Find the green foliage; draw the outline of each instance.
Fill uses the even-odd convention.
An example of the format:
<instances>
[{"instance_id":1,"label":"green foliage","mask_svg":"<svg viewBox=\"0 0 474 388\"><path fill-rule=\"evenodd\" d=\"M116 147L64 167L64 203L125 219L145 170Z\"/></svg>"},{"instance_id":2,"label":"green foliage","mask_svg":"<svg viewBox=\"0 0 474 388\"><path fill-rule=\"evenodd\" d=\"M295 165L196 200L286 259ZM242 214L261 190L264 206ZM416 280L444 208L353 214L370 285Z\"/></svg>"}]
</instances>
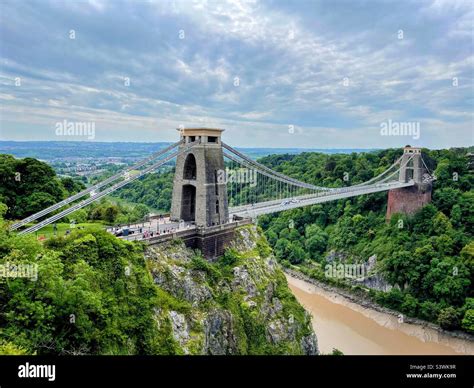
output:
<instances>
[{"instance_id":1,"label":"green foliage","mask_svg":"<svg viewBox=\"0 0 474 388\"><path fill-rule=\"evenodd\" d=\"M103 199L100 201L89 205L86 209L87 212L85 218L89 220L102 221L106 222L108 225L123 224L130 224L128 223L143 221L150 212L149 208L145 205L141 204L132 204L126 203L124 200L112 198L114 199ZM71 218L77 218L76 213L74 213Z\"/></svg>"},{"instance_id":2,"label":"green foliage","mask_svg":"<svg viewBox=\"0 0 474 388\"><path fill-rule=\"evenodd\" d=\"M217 282L222 276L220 272L216 266L210 263L199 254L201 253L197 253L192 259L190 264L190 268L197 270L202 271L210 278L213 283Z\"/></svg>"},{"instance_id":3,"label":"green foliage","mask_svg":"<svg viewBox=\"0 0 474 388\"><path fill-rule=\"evenodd\" d=\"M418 304L418 300L414 297L408 293L404 295L404 300L400 307L400 310L409 316L415 317L417 314Z\"/></svg>"},{"instance_id":4,"label":"green foliage","mask_svg":"<svg viewBox=\"0 0 474 388\"><path fill-rule=\"evenodd\" d=\"M474 176L468 168L468 148L445 150L423 150L423 157L431 170L436 170L437 180L433 184L432 202L412 216L398 214L393 216L389 223L385 222L387 193L371 194L283 212L262 217L260 223L280 263L290 266L297 265L299 270L322 281L342 286L346 283L326 277L314 266L316 262L324 264L326 256L332 251L350 262L363 262L373 255L377 255L377 269L395 289L387 293L374 292L373 296L378 303L410 315L436 322L441 310L451 306L463 314L466 309L463 305L465 299L473 296L474 272ZM384 171L400 154L400 150L385 150L370 153L330 155L314 153L304 153L297 155L274 155L263 158L261 162L285 174L312 184L333 187L360 183ZM288 228L290 219L300 233L292 233ZM351 179L348 183L341 179L345 171ZM454 319L452 328L459 328L459 320Z\"/></svg>"},{"instance_id":5,"label":"green foliage","mask_svg":"<svg viewBox=\"0 0 474 388\"><path fill-rule=\"evenodd\" d=\"M238 251L234 248L230 248L225 251L223 256L220 260L220 262L223 266L232 267L236 265L239 260L239 255Z\"/></svg>"},{"instance_id":6,"label":"green foliage","mask_svg":"<svg viewBox=\"0 0 474 388\"><path fill-rule=\"evenodd\" d=\"M450 306L450 307L445 308L440 311L437 319L437 323L444 329L449 330L451 330L455 328L459 325L459 319L458 314L455 308Z\"/></svg>"},{"instance_id":7,"label":"green foliage","mask_svg":"<svg viewBox=\"0 0 474 388\"><path fill-rule=\"evenodd\" d=\"M81 182L70 179L59 179L52 168L48 164L32 158L16 159L10 155L0 154L0 180L2 183L0 186L0 201L7 205L8 208L4 215L8 219L20 219L39 211L85 188Z\"/></svg>"},{"instance_id":8,"label":"green foliage","mask_svg":"<svg viewBox=\"0 0 474 388\"><path fill-rule=\"evenodd\" d=\"M463 319L462 320L462 328L465 330L470 333L474 333L474 309L470 309L466 311Z\"/></svg>"},{"instance_id":9,"label":"green foliage","mask_svg":"<svg viewBox=\"0 0 474 388\"><path fill-rule=\"evenodd\" d=\"M294 242L295 243L290 243L289 247L290 253L288 257L289 260L291 264L297 264L301 263L306 259L307 255L302 246L300 243Z\"/></svg>"},{"instance_id":10,"label":"green foliage","mask_svg":"<svg viewBox=\"0 0 474 388\"><path fill-rule=\"evenodd\" d=\"M392 309L399 310L401 306L404 301L404 294L397 288L392 288L389 292L385 293L386 292L381 292L377 293L376 299L378 303Z\"/></svg>"},{"instance_id":11,"label":"green foliage","mask_svg":"<svg viewBox=\"0 0 474 388\"><path fill-rule=\"evenodd\" d=\"M321 227L316 224L312 224L307 226L305 232L305 238L306 236L305 243L306 251L309 253L311 258L316 258L320 256L326 250L328 242L328 235Z\"/></svg>"},{"instance_id":12,"label":"green foliage","mask_svg":"<svg viewBox=\"0 0 474 388\"><path fill-rule=\"evenodd\" d=\"M52 205L71 195L84 189L84 185L80 180L69 178L58 178L52 168L47 164L32 158L16 159L9 155L0 155L0 180L2 184L0 188L0 202L8 207L1 206L0 214L7 219L21 219ZM103 198L100 202L91 204L85 209L79 210L62 220L66 222L83 223L88 220L101 220L110 224L135 222L143 219L149 213L149 209L144 203L133 206L115 202Z\"/></svg>"},{"instance_id":13,"label":"green foliage","mask_svg":"<svg viewBox=\"0 0 474 388\"><path fill-rule=\"evenodd\" d=\"M440 310L439 305L434 302L428 300L421 303L420 308L420 312L419 316L423 319L428 320L426 321L436 322L437 318L439 314Z\"/></svg>"},{"instance_id":14,"label":"green foliage","mask_svg":"<svg viewBox=\"0 0 474 388\"><path fill-rule=\"evenodd\" d=\"M29 354L27 350L10 342L2 341L0 341L0 355L27 355Z\"/></svg>"},{"instance_id":15,"label":"green foliage","mask_svg":"<svg viewBox=\"0 0 474 388\"><path fill-rule=\"evenodd\" d=\"M117 195L121 198L131 202L143 204L150 208L154 209L161 212L169 212L171 205L173 178L174 171L167 171L154 174L149 174L137 182L133 182L125 187L119 190Z\"/></svg>"},{"instance_id":16,"label":"green foliage","mask_svg":"<svg viewBox=\"0 0 474 388\"><path fill-rule=\"evenodd\" d=\"M259 252L260 257L265 258L269 257L273 252L271 248L265 238L263 234L262 235L262 236L258 238L256 242L257 248L258 254ZM258 232L261 233L261 231Z\"/></svg>"},{"instance_id":17,"label":"green foliage","mask_svg":"<svg viewBox=\"0 0 474 388\"><path fill-rule=\"evenodd\" d=\"M8 210L8 206L5 204L0 202L0 218L4 218L4 217Z\"/></svg>"},{"instance_id":18,"label":"green foliage","mask_svg":"<svg viewBox=\"0 0 474 388\"><path fill-rule=\"evenodd\" d=\"M0 314L0 353L10 353L16 350L27 353L48 354L156 354L169 352L169 347L165 349L153 319L153 309L157 304L157 291L145 266L141 246L117 239L100 229L76 230L69 236L53 239L42 247L31 237L18 237L6 231L3 224L0 239L1 264L14 259L16 264L38 265L38 277L36 281L24 278L13 278L0 282L0 303L2 307Z\"/></svg>"}]
</instances>

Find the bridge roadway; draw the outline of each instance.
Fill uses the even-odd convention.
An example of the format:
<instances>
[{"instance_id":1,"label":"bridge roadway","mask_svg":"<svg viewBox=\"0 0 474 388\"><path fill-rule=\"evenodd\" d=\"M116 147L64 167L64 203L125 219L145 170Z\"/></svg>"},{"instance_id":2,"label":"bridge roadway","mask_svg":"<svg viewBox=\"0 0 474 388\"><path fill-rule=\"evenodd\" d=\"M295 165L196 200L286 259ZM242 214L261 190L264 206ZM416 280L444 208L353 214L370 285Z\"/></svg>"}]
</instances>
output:
<instances>
[{"instance_id":1,"label":"bridge roadway","mask_svg":"<svg viewBox=\"0 0 474 388\"><path fill-rule=\"evenodd\" d=\"M356 186L337 189L329 192L320 192L312 194L257 203L248 205L229 208L229 213L230 217L237 216L254 218L260 215L273 213L325 202L362 195L394 189L412 186L416 183L412 180L407 183L397 182L399 181L378 184L374 184L366 186Z\"/></svg>"},{"instance_id":2,"label":"bridge roadway","mask_svg":"<svg viewBox=\"0 0 474 388\"><path fill-rule=\"evenodd\" d=\"M245 206L233 207L229 209L229 223L233 223L233 217L236 216L247 218L254 218L260 215L273 213L330 201L355 196L390 190L391 189L413 186L415 182L411 181L407 183L393 182L365 186L340 188L330 192L320 192L316 194L312 194L263 202ZM150 240L159 236L170 235L174 235L178 236L183 232L197 229L195 224L190 222L173 222L168 217L160 219L155 219L149 222L128 225L126 228L132 233L127 236L118 237L127 240ZM118 228L109 228L108 231L114 234L117 234Z\"/></svg>"},{"instance_id":3,"label":"bridge roadway","mask_svg":"<svg viewBox=\"0 0 474 388\"><path fill-rule=\"evenodd\" d=\"M111 233L124 240L133 241L146 240L157 236L176 233L184 231L196 229L194 222L172 222L168 216L167 217L157 218L144 222L125 225L117 227L108 227L106 230ZM122 235L124 230L128 230L129 234L126 236Z\"/></svg>"}]
</instances>

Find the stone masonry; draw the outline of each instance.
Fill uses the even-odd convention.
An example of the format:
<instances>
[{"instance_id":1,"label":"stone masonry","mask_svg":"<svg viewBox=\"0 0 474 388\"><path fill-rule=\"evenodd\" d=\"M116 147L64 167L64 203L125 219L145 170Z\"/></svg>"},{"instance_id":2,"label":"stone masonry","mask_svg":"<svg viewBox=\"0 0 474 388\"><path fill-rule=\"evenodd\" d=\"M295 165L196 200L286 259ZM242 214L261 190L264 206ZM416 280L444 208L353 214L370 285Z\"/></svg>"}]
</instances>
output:
<instances>
[{"instance_id":1,"label":"stone masonry","mask_svg":"<svg viewBox=\"0 0 474 388\"><path fill-rule=\"evenodd\" d=\"M171 214L171 219L177 221L181 220L188 221L194 221L198 227L207 227L224 224L228 221L228 204L226 184L225 179L221 179L225 170L221 140L222 129L200 128L181 129L181 137L185 143L179 147L195 141L199 143L191 149L177 157L174 181Z\"/></svg>"}]
</instances>

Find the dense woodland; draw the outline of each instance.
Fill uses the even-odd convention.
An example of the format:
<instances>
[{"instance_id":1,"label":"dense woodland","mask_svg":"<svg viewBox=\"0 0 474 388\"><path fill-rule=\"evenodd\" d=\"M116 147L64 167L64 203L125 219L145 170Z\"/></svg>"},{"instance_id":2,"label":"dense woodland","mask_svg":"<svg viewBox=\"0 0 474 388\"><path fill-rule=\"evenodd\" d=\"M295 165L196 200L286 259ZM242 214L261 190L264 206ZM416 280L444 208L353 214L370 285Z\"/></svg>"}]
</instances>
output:
<instances>
[{"instance_id":1,"label":"dense woodland","mask_svg":"<svg viewBox=\"0 0 474 388\"><path fill-rule=\"evenodd\" d=\"M15 159L12 155L0 155L0 202L8 207L4 218L11 220L22 219L56 203L86 188L81 178L73 179L69 177L61 178L57 176L55 172L48 164L32 158ZM74 222L78 224L88 221L95 221L105 223L109 225L130 223L134 221L143 220L151 209L143 202L135 204L131 195L127 195L129 201L123 201L105 198L62 219L61 222Z\"/></svg>"},{"instance_id":2,"label":"dense woodland","mask_svg":"<svg viewBox=\"0 0 474 388\"><path fill-rule=\"evenodd\" d=\"M387 193L372 194L284 212L277 215L262 216L259 220L279 260L286 266L294 266L314 278L342 286L346 285L344 281L326 277L324 269L329 260L347 263L365 263L372 255L377 255L377 269L394 288L389 292L370 292L373 299L382 305L398 310L409 316L417 317L437 323L447 329L463 329L474 333L474 301L473 296L474 268L474 243L473 239L474 213L474 176L469 169L468 149L454 149L437 151L424 150L424 158L437 177L433 190L433 201L412 217L397 215L388 224L385 220ZM328 155L311 153L265 157L260 162L288 175L317 185L338 186L360 183L385 170L400 155L399 151L388 150L366 154ZM345 173L351 178L348 182L342 180Z\"/></svg>"},{"instance_id":3,"label":"dense woodland","mask_svg":"<svg viewBox=\"0 0 474 388\"><path fill-rule=\"evenodd\" d=\"M6 223L0 221L0 265L19 266L26 263L38 265L39 278L35 281L23 278L8 278L0 282L0 354L154 354L172 352L169 338L161 338L152 319L152 306L156 306L156 292L143 259L143 250L141 246L120 240L100 229L87 230L75 230L70 236L53 239L44 244L38 243L33 236L20 237L6 231Z\"/></svg>"}]
</instances>

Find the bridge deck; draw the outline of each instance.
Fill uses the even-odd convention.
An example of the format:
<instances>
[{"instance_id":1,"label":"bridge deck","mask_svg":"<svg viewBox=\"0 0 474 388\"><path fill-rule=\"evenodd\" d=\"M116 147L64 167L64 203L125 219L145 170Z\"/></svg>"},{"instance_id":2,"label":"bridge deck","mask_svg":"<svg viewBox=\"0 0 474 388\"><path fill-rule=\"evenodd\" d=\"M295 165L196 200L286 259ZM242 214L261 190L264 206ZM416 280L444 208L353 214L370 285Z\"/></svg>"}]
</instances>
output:
<instances>
[{"instance_id":1,"label":"bridge deck","mask_svg":"<svg viewBox=\"0 0 474 388\"><path fill-rule=\"evenodd\" d=\"M415 182L411 181L407 183L393 182L364 186L343 188L328 192L321 193L282 199L275 201L262 202L252 205L242 206L230 208L229 212L231 216L236 215L240 216L255 217L264 214L268 214L315 204L346 198L394 189L413 186ZM296 203L285 203L292 199L298 200Z\"/></svg>"}]
</instances>

